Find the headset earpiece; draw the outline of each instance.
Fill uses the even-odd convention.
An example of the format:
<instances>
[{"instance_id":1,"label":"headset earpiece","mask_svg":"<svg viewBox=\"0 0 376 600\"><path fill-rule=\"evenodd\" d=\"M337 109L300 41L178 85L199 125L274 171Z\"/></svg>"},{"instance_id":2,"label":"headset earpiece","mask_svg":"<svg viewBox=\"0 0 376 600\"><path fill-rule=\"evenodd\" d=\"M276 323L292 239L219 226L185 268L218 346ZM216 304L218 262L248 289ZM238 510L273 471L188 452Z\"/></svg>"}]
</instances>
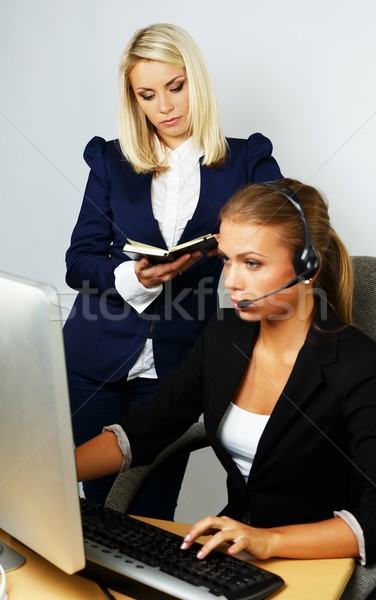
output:
<instances>
[{"instance_id":1,"label":"headset earpiece","mask_svg":"<svg viewBox=\"0 0 376 600\"><path fill-rule=\"evenodd\" d=\"M308 248L304 248L298 251L295 257L293 262L296 275L300 276L305 279L310 279L314 277L319 270L321 262L318 254L313 246Z\"/></svg>"}]
</instances>

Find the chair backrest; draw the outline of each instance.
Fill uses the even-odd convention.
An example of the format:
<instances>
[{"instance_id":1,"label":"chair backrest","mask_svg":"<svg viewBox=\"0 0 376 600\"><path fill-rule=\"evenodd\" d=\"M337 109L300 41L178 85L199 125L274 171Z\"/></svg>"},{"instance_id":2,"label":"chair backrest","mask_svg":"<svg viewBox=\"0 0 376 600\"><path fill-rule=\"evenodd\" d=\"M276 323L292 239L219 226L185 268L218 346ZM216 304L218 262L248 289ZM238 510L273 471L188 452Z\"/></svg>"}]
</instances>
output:
<instances>
[{"instance_id":1,"label":"chair backrest","mask_svg":"<svg viewBox=\"0 0 376 600\"><path fill-rule=\"evenodd\" d=\"M373 339L376 340L376 256L352 256L352 260L354 272L353 314L354 323L360 327L363 331Z\"/></svg>"},{"instance_id":2,"label":"chair backrest","mask_svg":"<svg viewBox=\"0 0 376 600\"><path fill-rule=\"evenodd\" d=\"M105 503L106 507L124 513L128 512L132 502L140 489L144 483L153 472L168 461L177 457L186 455L195 450L207 447L209 445L203 421L194 424L177 440L162 451L151 465L134 467L123 473L119 474L111 488Z\"/></svg>"}]
</instances>

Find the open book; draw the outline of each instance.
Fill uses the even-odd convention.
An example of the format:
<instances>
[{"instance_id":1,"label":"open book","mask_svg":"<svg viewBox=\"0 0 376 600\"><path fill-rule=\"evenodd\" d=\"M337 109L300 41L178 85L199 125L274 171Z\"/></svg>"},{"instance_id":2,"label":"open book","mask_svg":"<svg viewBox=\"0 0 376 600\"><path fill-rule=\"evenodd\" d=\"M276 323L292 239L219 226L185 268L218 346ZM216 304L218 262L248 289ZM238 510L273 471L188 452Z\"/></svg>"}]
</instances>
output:
<instances>
[{"instance_id":1,"label":"open book","mask_svg":"<svg viewBox=\"0 0 376 600\"><path fill-rule=\"evenodd\" d=\"M146 257L151 263L155 264L165 262L171 262L185 254L190 254L196 251L200 251L204 254L216 248L218 244L215 236L211 234L207 234L205 235L173 247L168 250L152 246L128 239L128 243L124 245L123 250L126 254L132 254L134 259L138 260L142 257Z\"/></svg>"}]
</instances>

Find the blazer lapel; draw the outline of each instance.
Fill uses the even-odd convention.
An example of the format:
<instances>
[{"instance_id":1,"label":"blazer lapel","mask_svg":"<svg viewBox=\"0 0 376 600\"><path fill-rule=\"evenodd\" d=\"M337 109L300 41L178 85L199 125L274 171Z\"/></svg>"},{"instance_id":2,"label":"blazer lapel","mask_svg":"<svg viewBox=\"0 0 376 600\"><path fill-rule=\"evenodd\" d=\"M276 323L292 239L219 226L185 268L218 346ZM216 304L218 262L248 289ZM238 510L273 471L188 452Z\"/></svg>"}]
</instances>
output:
<instances>
[{"instance_id":1,"label":"blazer lapel","mask_svg":"<svg viewBox=\"0 0 376 600\"><path fill-rule=\"evenodd\" d=\"M127 180L127 192L128 202L122 205L122 212L124 220L125 236L140 242L166 248L166 244L160 231L158 223L154 216L151 200L151 190L152 176L150 173L146 174L133 174Z\"/></svg>"},{"instance_id":2,"label":"blazer lapel","mask_svg":"<svg viewBox=\"0 0 376 600\"><path fill-rule=\"evenodd\" d=\"M216 169L210 168L202 164L202 157L200 160L200 191L198 201L194 212L191 218L187 223L179 241L181 243L190 240L194 236L196 231L201 231L203 235L209 233L217 233L220 225L219 214L220 210L227 199L233 191L228 175L223 174L221 179L222 168ZM228 194L223 192L227 187L229 188ZM216 221L217 225L213 225Z\"/></svg>"},{"instance_id":3,"label":"blazer lapel","mask_svg":"<svg viewBox=\"0 0 376 600\"><path fill-rule=\"evenodd\" d=\"M297 419L305 418L305 408L315 391L324 382L322 370L324 366L336 360L337 346L337 341L327 343L329 344L314 344L306 342L299 353L292 373L274 409L261 437L253 463L253 469L257 468L258 463L263 460L265 456L286 433Z\"/></svg>"},{"instance_id":4,"label":"blazer lapel","mask_svg":"<svg viewBox=\"0 0 376 600\"><path fill-rule=\"evenodd\" d=\"M232 331L228 334L228 338L216 356L216 372L229 375L218 377L212 383L211 388L212 400L209 404L210 412L210 424L214 431L217 430L221 420L234 395L236 389L239 384L245 369L251 356L253 347L257 338L259 329L258 324L245 323L239 319Z\"/></svg>"}]
</instances>

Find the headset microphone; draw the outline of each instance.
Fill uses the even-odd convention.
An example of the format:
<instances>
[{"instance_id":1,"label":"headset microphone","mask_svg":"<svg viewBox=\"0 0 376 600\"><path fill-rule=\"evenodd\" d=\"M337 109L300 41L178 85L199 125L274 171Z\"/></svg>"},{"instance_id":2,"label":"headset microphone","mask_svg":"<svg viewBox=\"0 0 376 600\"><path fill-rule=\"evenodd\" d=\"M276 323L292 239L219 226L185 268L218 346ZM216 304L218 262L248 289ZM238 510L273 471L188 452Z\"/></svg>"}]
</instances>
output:
<instances>
[{"instance_id":1,"label":"headset microphone","mask_svg":"<svg viewBox=\"0 0 376 600\"><path fill-rule=\"evenodd\" d=\"M246 308L251 304L275 294L283 290L291 287L303 280L310 279L317 273L320 267L320 258L311 241L311 237L309 227L302 207L295 193L282 182L277 181L275 182L268 182L260 184L278 192L290 202L298 212L304 231L304 247L297 252L294 261L294 267L296 276L288 282L279 288L257 298L240 300L237 304L240 309Z\"/></svg>"},{"instance_id":2,"label":"headset microphone","mask_svg":"<svg viewBox=\"0 0 376 600\"><path fill-rule=\"evenodd\" d=\"M283 290L292 287L301 281L306 278L302 275L297 276L279 288L262 296L251 299L247 299L241 300L236 304L240 309L247 308L250 304L258 302L258 301L278 293Z\"/></svg>"}]
</instances>

